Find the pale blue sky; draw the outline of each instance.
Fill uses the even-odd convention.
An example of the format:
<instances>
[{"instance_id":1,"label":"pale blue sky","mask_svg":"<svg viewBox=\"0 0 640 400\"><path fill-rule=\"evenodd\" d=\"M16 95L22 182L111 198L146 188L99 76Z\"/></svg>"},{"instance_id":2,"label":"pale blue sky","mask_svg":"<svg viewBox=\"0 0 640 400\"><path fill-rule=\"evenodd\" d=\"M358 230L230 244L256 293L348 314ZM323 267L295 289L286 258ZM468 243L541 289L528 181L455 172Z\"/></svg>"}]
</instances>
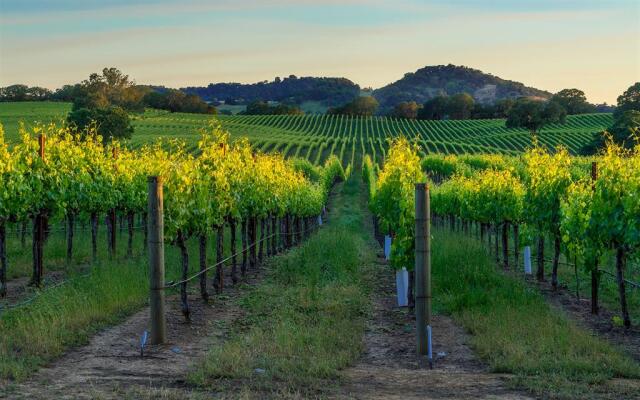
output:
<instances>
[{"instance_id":1,"label":"pale blue sky","mask_svg":"<svg viewBox=\"0 0 640 400\"><path fill-rule=\"evenodd\" d=\"M177 87L224 81L253 82L291 74L302 76L344 76L363 86L379 87L401 78L404 73L429 65L450 63L474 67L501 77L551 91L574 86L583 89L591 101L612 103L621 92L640 79L640 0L477 1L467 0L386 0L182 0L0 0L0 86L18 82L53 88L78 81L105 66L117 66L139 82Z\"/></svg>"}]
</instances>

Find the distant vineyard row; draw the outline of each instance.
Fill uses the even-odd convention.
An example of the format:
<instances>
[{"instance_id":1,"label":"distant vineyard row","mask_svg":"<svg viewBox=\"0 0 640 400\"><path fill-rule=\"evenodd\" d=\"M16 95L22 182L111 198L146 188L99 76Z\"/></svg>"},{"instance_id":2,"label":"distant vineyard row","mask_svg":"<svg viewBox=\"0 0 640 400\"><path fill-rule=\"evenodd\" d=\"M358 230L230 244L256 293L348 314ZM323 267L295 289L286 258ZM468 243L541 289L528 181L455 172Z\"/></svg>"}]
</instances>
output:
<instances>
[{"instance_id":1,"label":"distant vineyard row","mask_svg":"<svg viewBox=\"0 0 640 400\"><path fill-rule=\"evenodd\" d=\"M219 117L221 124L235 136L248 136L255 148L268 152L278 151L288 156L303 157L316 164L320 164L331 155L337 155L346 164L367 153L375 162L381 163L388 150L388 139L403 135L419 144L424 153L461 154L471 153L496 154L517 154L525 150L531 143L530 134L524 130L504 128L504 120L426 121L378 117L364 118L322 115L308 116L223 116ZM603 130L611 124L611 114L589 114L568 117L565 125L550 125L539 136L540 143L549 146L565 144L573 154L591 140L593 133ZM137 136L155 135L159 132L181 134L188 132L203 123L202 119L191 116L173 115L144 116L135 122Z\"/></svg>"},{"instance_id":2,"label":"distant vineyard row","mask_svg":"<svg viewBox=\"0 0 640 400\"><path fill-rule=\"evenodd\" d=\"M315 164L321 164L332 154L338 156L345 165L353 161L360 162L363 154L367 154L377 163L381 163L388 150L388 139L403 135L419 144L423 153L460 154L519 154L531 144L530 134L524 129L505 129L504 120L425 121L378 117L361 118L344 116L312 115L299 116L273 115L247 116L217 116L223 127L235 137L247 136L254 148L267 152L279 152L288 157L303 157ZM150 142L161 136L184 139L194 151L199 137L198 130L208 125L211 117L206 115L173 113L149 109L144 115L133 115L135 132L132 142L135 147ZM548 126L539 135L540 142L548 146L565 145L571 153L577 153L580 148L591 140L593 134L611 125L612 114L587 114L567 117L566 124ZM17 140L17 128L20 120L28 123L62 118L71 106L66 103L7 103L0 105L0 122L4 124L8 139Z\"/></svg>"}]
</instances>

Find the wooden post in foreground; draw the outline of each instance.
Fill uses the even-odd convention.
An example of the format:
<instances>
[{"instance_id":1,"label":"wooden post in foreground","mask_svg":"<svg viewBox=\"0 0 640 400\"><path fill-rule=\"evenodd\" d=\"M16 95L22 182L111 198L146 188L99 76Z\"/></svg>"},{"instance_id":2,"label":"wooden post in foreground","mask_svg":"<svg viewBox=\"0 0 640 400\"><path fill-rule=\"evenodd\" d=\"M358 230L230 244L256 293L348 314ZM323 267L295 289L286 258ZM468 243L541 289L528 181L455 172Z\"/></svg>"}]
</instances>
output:
<instances>
[{"instance_id":1,"label":"wooden post in foreground","mask_svg":"<svg viewBox=\"0 0 640 400\"><path fill-rule=\"evenodd\" d=\"M415 303L417 343L417 354L419 358L419 365L424 361L426 355L431 369L433 366L433 362L431 340L431 262L430 257L431 253L430 242L430 200L429 189L426 183L419 183L415 185L415 247L415 281L416 299Z\"/></svg>"},{"instance_id":2,"label":"wooden post in foreground","mask_svg":"<svg viewBox=\"0 0 640 400\"><path fill-rule=\"evenodd\" d=\"M164 233L163 210L163 189L161 177L151 176L148 179L148 229L149 233L148 240L150 272L150 319L151 323L150 344L161 344L166 342L166 323L164 305L164 278L165 271L164 258Z\"/></svg>"}]
</instances>

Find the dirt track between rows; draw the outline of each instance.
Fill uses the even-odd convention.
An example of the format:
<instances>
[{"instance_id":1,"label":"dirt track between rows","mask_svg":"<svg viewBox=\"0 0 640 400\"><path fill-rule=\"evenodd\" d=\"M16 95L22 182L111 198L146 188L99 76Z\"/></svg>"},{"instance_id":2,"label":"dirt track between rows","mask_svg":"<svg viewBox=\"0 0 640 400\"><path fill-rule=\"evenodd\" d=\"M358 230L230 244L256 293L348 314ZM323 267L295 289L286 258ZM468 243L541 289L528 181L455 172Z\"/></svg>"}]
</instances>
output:
<instances>
[{"instance_id":1,"label":"dirt track between rows","mask_svg":"<svg viewBox=\"0 0 640 400\"><path fill-rule=\"evenodd\" d=\"M434 369L419 368L415 348L415 321L407 312L407 308L398 308L395 303L394 278L390 269L380 257L373 297L373 314L368 324L364 340L366 349L358 363L345 371L346 384L335 398L342 399L528 399L532 399L525 394L506 387L508 376L488 372L486 366L477 358L468 345L469 336L447 316L437 315L432 319L434 357L439 353L445 353L444 357L437 358Z\"/></svg>"}]
</instances>

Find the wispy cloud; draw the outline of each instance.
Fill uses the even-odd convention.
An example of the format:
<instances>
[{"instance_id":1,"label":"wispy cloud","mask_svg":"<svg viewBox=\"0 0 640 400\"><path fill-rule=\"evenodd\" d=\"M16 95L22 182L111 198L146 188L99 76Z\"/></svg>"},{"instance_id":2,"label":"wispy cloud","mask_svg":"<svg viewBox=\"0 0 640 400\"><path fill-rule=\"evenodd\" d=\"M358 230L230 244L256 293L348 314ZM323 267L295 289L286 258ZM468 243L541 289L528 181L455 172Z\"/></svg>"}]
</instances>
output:
<instances>
[{"instance_id":1,"label":"wispy cloud","mask_svg":"<svg viewBox=\"0 0 640 400\"><path fill-rule=\"evenodd\" d=\"M32 3L32 8L27 9L22 7L3 9L3 15L0 15L0 23L11 25L21 25L36 24L50 21L51 19L64 20L72 20L80 18L114 18L133 15L142 15L149 17L167 15L174 15L216 12L252 12L271 9L275 7L301 8L311 6L345 6L392 7L389 2L382 0L245 0L241 1L233 0L217 0L213 1L197 0L171 1L120 1L110 2L92 1L86 2L82 1L44 2L51 6L40 8Z\"/></svg>"}]
</instances>

